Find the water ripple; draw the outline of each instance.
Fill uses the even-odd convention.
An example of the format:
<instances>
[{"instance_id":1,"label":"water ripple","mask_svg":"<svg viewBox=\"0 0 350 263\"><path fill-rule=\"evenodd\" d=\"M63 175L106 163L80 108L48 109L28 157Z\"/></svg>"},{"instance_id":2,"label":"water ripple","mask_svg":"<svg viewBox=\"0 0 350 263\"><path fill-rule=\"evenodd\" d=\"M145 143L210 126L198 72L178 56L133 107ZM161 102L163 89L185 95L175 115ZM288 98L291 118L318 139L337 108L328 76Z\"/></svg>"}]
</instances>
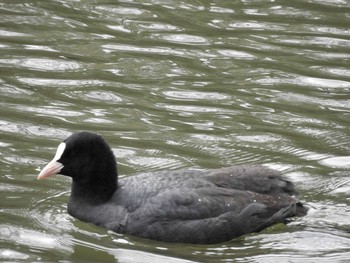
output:
<instances>
[{"instance_id":1,"label":"water ripple","mask_svg":"<svg viewBox=\"0 0 350 263\"><path fill-rule=\"evenodd\" d=\"M174 261L180 258L202 262L240 261L245 262L294 261L346 261L349 257L349 175L350 74L349 62L349 2L344 0L298 1L214 1L210 2L149 0L142 1L24 1L3 1L0 7L0 116L0 159L3 175L0 180L2 207L0 211L0 258L5 261L80 261L84 259L92 261L134 261L135 250L141 259L145 256L163 262L164 258L155 254L168 256ZM111 145L118 161L120 174L126 176L139 172L191 167L210 168L246 163L262 163L281 171L297 184L303 199L310 207L309 215L286 226L276 226L256 235L248 235L227 243L203 247L161 243L115 234L72 218L65 213L70 183L64 176L45 181L36 181L37 172L50 158L59 142L74 131L87 130L102 134ZM316 250L308 244L317 244Z\"/></svg>"},{"instance_id":2,"label":"water ripple","mask_svg":"<svg viewBox=\"0 0 350 263\"><path fill-rule=\"evenodd\" d=\"M73 71L77 70L81 67L78 63L61 60L57 60L41 58L30 58L26 57L28 58L18 58L4 59L0 59L0 66L22 67L30 69L45 71L45 72L52 71Z\"/></svg>"}]
</instances>

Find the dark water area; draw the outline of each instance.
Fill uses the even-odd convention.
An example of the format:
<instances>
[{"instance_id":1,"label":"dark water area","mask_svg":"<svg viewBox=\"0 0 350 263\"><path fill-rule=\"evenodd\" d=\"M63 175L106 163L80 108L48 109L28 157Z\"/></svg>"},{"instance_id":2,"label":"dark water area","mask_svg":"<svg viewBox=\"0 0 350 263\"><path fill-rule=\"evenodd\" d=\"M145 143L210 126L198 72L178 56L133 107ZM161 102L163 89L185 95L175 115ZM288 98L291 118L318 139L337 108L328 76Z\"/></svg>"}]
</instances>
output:
<instances>
[{"instance_id":1,"label":"dark water area","mask_svg":"<svg viewBox=\"0 0 350 263\"><path fill-rule=\"evenodd\" d=\"M350 256L350 2L341 0L253 1L71 1L24 1L8 0L0 3L0 261L7 262L304 262L349 262ZM39 181L35 179L42 167L52 158L59 143L72 133L83 130L99 133L110 143L117 158L120 176L131 176L135 173L184 168L214 168L246 163L254 164L261 163L280 171L297 185L302 199L310 208L308 215L287 225L276 225L261 232L244 236L222 244L204 246L163 243L117 234L73 218L67 214L66 208L70 190L70 180L62 175Z\"/></svg>"}]
</instances>

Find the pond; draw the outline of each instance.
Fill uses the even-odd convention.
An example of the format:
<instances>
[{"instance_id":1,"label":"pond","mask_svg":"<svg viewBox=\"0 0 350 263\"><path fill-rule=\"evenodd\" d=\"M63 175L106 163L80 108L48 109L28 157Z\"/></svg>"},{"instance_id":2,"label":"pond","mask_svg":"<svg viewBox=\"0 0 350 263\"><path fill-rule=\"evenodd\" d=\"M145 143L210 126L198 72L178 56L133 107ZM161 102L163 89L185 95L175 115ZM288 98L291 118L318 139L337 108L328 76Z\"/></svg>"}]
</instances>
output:
<instances>
[{"instance_id":1,"label":"pond","mask_svg":"<svg viewBox=\"0 0 350 263\"><path fill-rule=\"evenodd\" d=\"M5 0L0 3L0 166L0 260L8 262L229 262L347 262L350 257L350 4L347 0L307 0L285 1L277 0L197 1L133 0L115 1L105 0L69 1ZM78 220L68 215L66 211L71 182L67 177L59 176L39 181L35 178L43 166L51 160L59 143L72 133L83 130L101 134L113 148L121 176L132 176L137 173L186 168L216 168L239 164L264 164L280 171L297 185L302 199L310 209L308 215L287 225L279 225L220 244L210 245L189 245L158 242L118 234Z\"/></svg>"}]
</instances>

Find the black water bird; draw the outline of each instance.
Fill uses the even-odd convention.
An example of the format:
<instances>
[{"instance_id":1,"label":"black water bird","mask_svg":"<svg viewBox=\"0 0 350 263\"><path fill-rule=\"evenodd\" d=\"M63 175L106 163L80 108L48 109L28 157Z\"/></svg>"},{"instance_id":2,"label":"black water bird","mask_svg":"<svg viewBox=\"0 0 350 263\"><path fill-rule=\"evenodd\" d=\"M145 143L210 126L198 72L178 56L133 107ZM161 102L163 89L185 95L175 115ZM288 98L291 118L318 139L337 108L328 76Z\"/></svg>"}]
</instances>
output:
<instances>
[{"instance_id":1,"label":"black water bird","mask_svg":"<svg viewBox=\"0 0 350 263\"><path fill-rule=\"evenodd\" d=\"M87 132L80 132L72 135L59 145L55 156L52 161L45 166L39 174L38 179L42 179L55 174L62 174L72 178L72 183L70 199L68 205L68 213L81 220L121 233L168 242L209 244L223 242L248 233L257 232L276 223L285 222L289 217L306 215L307 209L297 199L298 194L292 182L281 176L279 172L260 165L243 165L211 170L197 170L193 169L155 172L136 175L118 179L117 166L112 150L101 136Z\"/></svg>"}]
</instances>

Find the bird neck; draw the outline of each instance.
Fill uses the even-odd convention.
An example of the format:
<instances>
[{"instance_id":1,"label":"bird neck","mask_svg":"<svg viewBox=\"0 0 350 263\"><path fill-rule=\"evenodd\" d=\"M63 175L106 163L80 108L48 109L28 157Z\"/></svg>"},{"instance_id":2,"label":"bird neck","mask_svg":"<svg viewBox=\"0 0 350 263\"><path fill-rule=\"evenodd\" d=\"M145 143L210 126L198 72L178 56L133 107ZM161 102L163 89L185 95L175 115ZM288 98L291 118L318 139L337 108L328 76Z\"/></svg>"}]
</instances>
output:
<instances>
[{"instance_id":1,"label":"bird neck","mask_svg":"<svg viewBox=\"0 0 350 263\"><path fill-rule=\"evenodd\" d=\"M70 196L71 201L78 201L88 203L93 205L94 204L104 203L104 202L108 201L117 189L117 176L116 175L107 177L102 180L101 179L97 180L92 180L88 182L82 182L73 180L71 192L71 198ZM111 178L108 181L107 178Z\"/></svg>"}]
</instances>

